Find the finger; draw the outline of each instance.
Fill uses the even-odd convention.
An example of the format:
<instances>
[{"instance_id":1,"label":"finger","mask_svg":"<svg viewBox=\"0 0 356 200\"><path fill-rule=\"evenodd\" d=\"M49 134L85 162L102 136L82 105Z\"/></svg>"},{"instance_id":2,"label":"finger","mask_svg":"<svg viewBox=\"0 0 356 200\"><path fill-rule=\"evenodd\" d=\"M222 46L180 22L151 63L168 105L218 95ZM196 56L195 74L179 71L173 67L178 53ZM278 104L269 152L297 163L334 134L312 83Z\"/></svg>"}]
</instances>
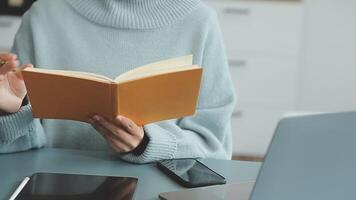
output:
<instances>
[{"instance_id":1,"label":"finger","mask_svg":"<svg viewBox=\"0 0 356 200\"><path fill-rule=\"evenodd\" d=\"M89 121L93 127L98 132L104 137L107 142L112 143L113 138L114 139L112 135L109 130L108 130L99 123L96 121L92 119L89 119Z\"/></svg>"},{"instance_id":2,"label":"finger","mask_svg":"<svg viewBox=\"0 0 356 200\"><path fill-rule=\"evenodd\" d=\"M12 92L15 95L22 100L23 100L27 93L26 88L22 79L19 79L16 73L16 71L11 71L5 74L9 86L9 88Z\"/></svg>"},{"instance_id":3,"label":"finger","mask_svg":"<svg viewBox=\"0 0 356 200\"><path fill-rule=\"evenodd\" d=\"M23 80L23 77L21 71L29 68L33 68L35 67L31 64L25 64L21 66L20 65L20 70L17 70L15 73L15 74L19 79Z\"/></svg>"},{"instance_id":4,"label":"finger","mask_svg":"<svg viewBox=\"0 0 356 200\"><path fill-rule=\"evenodd\" d=\"M93 118L93 119L107 129L112 133L116 135L117 133L117 127L111 123L107 121L102 117L98 115L95 115Z\"/></svg>"},{"instance_id":5,"label":"finger","mask_svg":"<svg viewBox=\"0 0 356 200\"><path fill-rule=\"evenodd\" d=\"M95 130L101 134L102 136L106 138L108 136L105 136L109 134L105 132L108 132L108 130L106 129L98 123L92 119L87 120L89 121L89 122Z\"/></svg>"},{"instance_id":6,"label":"finger","mask_svg":"<svg viewBox=\"0 0 356 200\"><path fill-rule=\"evenodd\" d=\"M120 153L129 151L129 148L124 144L115 138L113 134L99 123L96 121L92 119L89 119L89 121L94 128L96 130L101 134L108 143L115 151L120 152Z\"/></svg>"},{"instance_id":7,"label":"finger","mask_svg":"<svg viewBox=\"0 0 356 200\"><path fill-rule=\"evenodd\" d=\"M117 125L123 127L126 131L132 135L134 134L138 127L132 120L123 116L120 115L116 117L114 121Z\"/></svg>"},{"instance_id":8,"label":"finger","mask_svg":"<svg viewBox=\"0 0 356 200\"><path fill-rule=\"evenodd\" d=\"M8 53L0 53L0 60L6 61L10 61L15 60L17 59L17 55L16 54Z\"/></svg>"},{"instance_id":9,"label":"finger","mask_svg":"<svg viewBox=\"0 0 356 200\"><path fill-rule=\"evenodd\" d=\"M20 68L22 70L29 68L33 68L35 67L31 64L23 64L25 65L21 65Z\"/></svg>"},{"instance_id":10,"label":"finger","mask_svg":"<svg viewBox=\"0 0 356 200\"><path fill-rule=\"evenodd\" d=\"M131 146L129 141L131 140L130 134L121 128L109 122L102 117L98 115L95 115L93 118L95 121L108 130L109 133L113 139L118 140L126 145Z\"/></svg>"},{"instance_id":11,"label":"finger","mask_svg":"<svg viewBox=\"0 0 356 200\"><path fill-rule=\"evenodd\" d=\"M130 148L126 145L123 143L119 141L109 137L108 139L107 137L107 141L112 148L116 151L120 153L122 153L130 151Z\"/></svg>"},{"instance_id":12,"label":"finger","mask_svg":"<svg viewBox=\"0 0 356 200\"><path fill-rule=\"evenodd\" d=\"M0 74L4 74L10 71L15 70L19 63L17 60L13 60L15 61L10 61L1 67L0 68Z\"/></svg>"}]
</instances>

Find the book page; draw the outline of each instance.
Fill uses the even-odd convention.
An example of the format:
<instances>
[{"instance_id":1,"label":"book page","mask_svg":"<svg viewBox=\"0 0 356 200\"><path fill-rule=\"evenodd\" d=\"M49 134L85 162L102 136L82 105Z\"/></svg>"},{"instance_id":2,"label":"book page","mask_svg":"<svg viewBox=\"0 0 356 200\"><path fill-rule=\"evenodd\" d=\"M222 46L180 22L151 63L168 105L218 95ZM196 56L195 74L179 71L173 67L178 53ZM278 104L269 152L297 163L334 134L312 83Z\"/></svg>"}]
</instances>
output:
<instances>
[{"instance_id":1,"label":"book page","mask_svg":"<svg viewBox=\"0 0 356 200\"><path fill-rule=\"evenodd\" d=\"M79 78L97 81L104 82L113 82L113 80L107 77L97 74L93 73L76 71L62 70L53 70L37 68L27 68L24 70L29 71L30 71L47 74L61 75L71 77Z\"/></svg>"},{"instance_id":2,"label":"book page","mask_svg":"<svg viewBox=\"0 0 356 200\"><path fill-rule=\"evenodd\" d=\"M139 71L137 72L121 78L121 77L117 80L114 81L117 83L121 83L129 81L131 81L148 77L152 77L152 76L165 74L174 73L196 69L200 69L201 67L193 65L189 66L183 66L176 68L171 68L155 69L148 71Z\"/></svg>"},{"instance_id":3,"label":"book page","mask_svg":"<svg viewBox=\"0 0 356 200\"><path fill-rule=\"evenodd\" d=\"M146 65L139 67L138 67L123 74L122 74L115 79L115 82L121 82L126 81L133 78L135 79L138 77L142 77L146 72L148 75L162 71L160 70L166 71L166 69L176 69L185 66L191 66L193 61L193 56L191 55L186 55L188 56L184 56L165 60L160 61Z\"/></svg>"}]
</instances>

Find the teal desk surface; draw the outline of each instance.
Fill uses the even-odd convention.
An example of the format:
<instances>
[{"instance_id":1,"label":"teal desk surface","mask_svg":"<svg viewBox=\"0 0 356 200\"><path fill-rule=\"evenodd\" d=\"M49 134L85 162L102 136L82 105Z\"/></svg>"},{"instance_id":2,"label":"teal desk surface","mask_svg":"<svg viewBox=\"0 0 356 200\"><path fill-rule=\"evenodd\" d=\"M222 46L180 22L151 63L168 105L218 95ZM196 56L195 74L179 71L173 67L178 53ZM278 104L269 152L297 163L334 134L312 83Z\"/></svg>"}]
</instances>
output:
<instances>
[{"instance_id":1,"label":"teal desk surface","mask_svg":"<svg viewBox=\"0 0 356 200\"><path fill-rule=\"evenodd\" d=\"M139 179L135 194L135 199L143 200L148 199L158 199L158 195L162 192L182 190L185 189L173 181L159 170L154 163L148 164L133 164L121 161L117 156L107 152L60 149L44 148L45 149L33 150L24 152L0 155L0 200L7 200L11 195L24 177L29 176L37 172L69 173L74 174L104 175L111 176L131 176ZM260 167L260 163L250 162L221 160L207 159L200 159L209 167L222 175L227 179L227 183L232 183L256 179L257 174Z\"/></svg>"}]
</instances>

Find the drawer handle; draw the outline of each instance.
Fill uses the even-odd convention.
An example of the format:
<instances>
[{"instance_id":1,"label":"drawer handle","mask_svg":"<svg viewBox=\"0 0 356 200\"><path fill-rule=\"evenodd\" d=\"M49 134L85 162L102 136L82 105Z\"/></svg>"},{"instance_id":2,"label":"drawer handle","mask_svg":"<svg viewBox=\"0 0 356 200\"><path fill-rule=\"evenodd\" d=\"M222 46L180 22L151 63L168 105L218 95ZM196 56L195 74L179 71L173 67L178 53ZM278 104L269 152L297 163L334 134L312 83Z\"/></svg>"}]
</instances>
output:
<instances>
[{"instance_id":1,"label":"drawer handle","mask_svg":"<svg viewBox=\"0 0 356 200\"><path fill-rule=\"evenodd\" d=\"M238 118L243 116L243 111L239 110L240 111L233 111L232 116L233 117L234 117Z\"/></svg>"},{"instance_id":2,"label":"drawer handle","mask_svg":"<svg viewBox=\"0 0 356 200\"><path fill-rule=\"evenodd\" d=\"M247 61L245 60L228 60L229 66L232 67L243 67L247 66Z\"/></svg>"},{"instance_id":3,"label":"drawer handle","mask_svg":"<svg viewBox=\"0 0 356 200\"><path fill-rule=\"evenodd\" d=\"M239 8L227 7L223 9L223 12L226 14L244 15L249 15L251 14L251 10L247 8Z\"/></svg>"}]
</instances>

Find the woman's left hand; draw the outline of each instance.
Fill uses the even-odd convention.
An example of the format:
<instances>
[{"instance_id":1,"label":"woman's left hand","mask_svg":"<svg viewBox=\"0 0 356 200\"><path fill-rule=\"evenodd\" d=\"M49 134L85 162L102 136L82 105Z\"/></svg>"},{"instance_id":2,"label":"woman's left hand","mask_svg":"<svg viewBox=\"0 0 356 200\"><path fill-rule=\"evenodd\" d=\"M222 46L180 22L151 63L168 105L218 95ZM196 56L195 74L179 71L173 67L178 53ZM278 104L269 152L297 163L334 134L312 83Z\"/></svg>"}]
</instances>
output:
<instances>
[{"instance_id":1,"label":"woman's left hand","mask_svg":"<svg viewBox=\"0 0 356 200\"><path fill-rule=\"evenodd\" d=\"M136 125L133 121L128 118L121 116L116 117L113 122L109 122L104 118L98 115L94 115L89 121L94 128L102 135L115 151L122 153L129 152L133 150L140 144L144 137L144 131L142 126Z\"/></svg>"}]
</instances>

